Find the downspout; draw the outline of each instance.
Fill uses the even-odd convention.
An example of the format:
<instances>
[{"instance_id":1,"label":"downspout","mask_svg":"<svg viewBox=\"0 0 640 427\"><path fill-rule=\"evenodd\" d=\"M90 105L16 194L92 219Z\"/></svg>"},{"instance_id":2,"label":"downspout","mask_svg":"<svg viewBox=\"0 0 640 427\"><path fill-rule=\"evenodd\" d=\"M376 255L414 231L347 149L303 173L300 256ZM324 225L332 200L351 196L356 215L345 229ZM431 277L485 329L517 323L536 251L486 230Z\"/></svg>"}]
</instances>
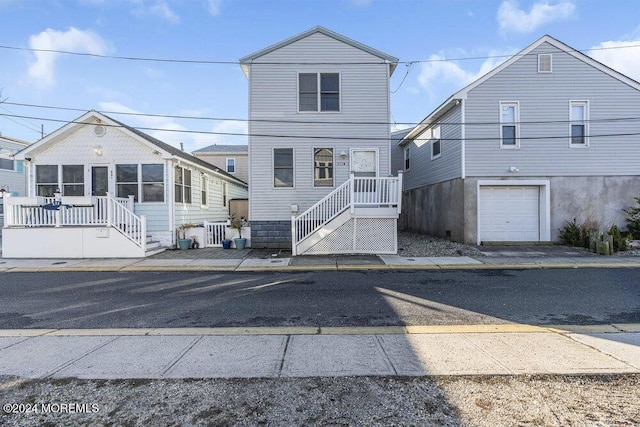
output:
<instances>
[{"instance_id":1,"label":"downspout","mask_svg":"<svg viewBox=\"0 0 640 427\"><path fill-rule=\"evenodd\" d=\"M466 100L462 98L461 103L461 162L461 179L465 180L466 176L466 121L465 114Z\"/></svg>"},{"instance_id":2,"label":"downspout","mask_svg":"<svg viewBox=\"0 0 640 427\"><path fill-rule=\"evenodd\" d=\"M387 122L390 123L391 121L391 115L390 110L391 112L390 97L390 66L389 61L385 61L387 77L386 81L387 87L386 93L387 97ZM392 176L391 165L392 149L391 145L392 143L390 135L391 133L389 124L386 127L388 142L388 154L387 158L388 164L388 171L387 176Z\"/></svg>"},{"instance_id":3,"label":"downspout","mask_svg":"<svg viewBox=\"0 0 640 427\"><path fill-rule=\"evenodd\" d=\"M176 236L175 231L176 227L175 222L175 208L174 204L175 196L175 184L174 186L175 178L175 169L173 166L173 160L168 158L165 162L167 171L166 175L166 180L168 184L167 195L167 203L169 222L169 228L171 235L171 245L176 244Z\"/></svg>"}]
</instances>

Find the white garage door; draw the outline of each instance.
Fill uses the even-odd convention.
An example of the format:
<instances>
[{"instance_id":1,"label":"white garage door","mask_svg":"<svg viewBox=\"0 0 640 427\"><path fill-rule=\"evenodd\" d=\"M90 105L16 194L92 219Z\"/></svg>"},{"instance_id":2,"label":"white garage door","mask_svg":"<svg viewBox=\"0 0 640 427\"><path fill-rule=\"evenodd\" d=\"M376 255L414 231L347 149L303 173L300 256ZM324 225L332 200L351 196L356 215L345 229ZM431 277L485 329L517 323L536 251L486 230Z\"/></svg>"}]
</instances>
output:
<instances>
[{"instance_id":1,"label":"white garage door","mask_svg":"<svg viewBox=\"0 0 640 427\"><path fill-rule=\"evenodd\" d=\"M535 186L480 186L479 219L480 241L538 241L540 236L539 229L539 187Z\"/></svg>"}]
</instances>

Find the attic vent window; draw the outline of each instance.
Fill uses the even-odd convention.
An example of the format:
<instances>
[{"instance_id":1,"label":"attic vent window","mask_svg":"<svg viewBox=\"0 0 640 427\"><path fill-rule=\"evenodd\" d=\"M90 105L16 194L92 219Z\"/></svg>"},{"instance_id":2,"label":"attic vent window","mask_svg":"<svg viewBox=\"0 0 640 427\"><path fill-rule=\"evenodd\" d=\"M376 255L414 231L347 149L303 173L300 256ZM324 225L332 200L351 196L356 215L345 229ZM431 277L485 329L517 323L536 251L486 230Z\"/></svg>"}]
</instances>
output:
<instances>
[{"instance_id":1,"label":"attic vent window","mask_svg":"<svg viewBox=\"0 0 640 427\"><path fill-rule=\"evenodd\" d=\"M94 126L94 134L99 137L105 136L106 130L105 126L101 125L98 125Z\"/></svg>"},{"instance_id":2,"label":"attic vent window","mask_svg":"<svg viewBox=\"0 0 640 427\"><path fill-rule=\"evenodd\" d=\"M539 54L538 57L538 73L551 73L552 71L552 54Z\"/></svg>"}]
</instances>

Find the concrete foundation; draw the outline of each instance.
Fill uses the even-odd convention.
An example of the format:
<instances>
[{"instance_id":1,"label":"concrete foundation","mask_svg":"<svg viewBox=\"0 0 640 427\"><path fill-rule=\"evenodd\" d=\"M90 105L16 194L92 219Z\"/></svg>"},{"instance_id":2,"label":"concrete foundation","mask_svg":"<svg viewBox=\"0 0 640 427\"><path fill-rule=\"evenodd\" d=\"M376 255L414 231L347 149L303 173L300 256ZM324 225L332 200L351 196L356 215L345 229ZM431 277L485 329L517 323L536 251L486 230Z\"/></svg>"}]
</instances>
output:
<instances>
[{"instance_id":1,"label":"concrete foundation","mask_svg":"<svg viewBox=\"0 0 640 427\"><path fill-rule=\"evenodd\" d=\"M591 176L569 177L537 177L512 178L496 177L474 177L463 179L457 179L403 192L403 210L399 222L401 230L405 230L429 234L471 244L477 244L477 190L478 180L499 180L511 182L521 180L549 180L550 202L550 237L552 242L559 242L559 231L567 222L575 219L580 223L587 221L594 222L608 230L614 223L623 230L627 229L623 210L635 205L634 197L640 196L640 176Z\"/></svg>"}]
</instances>

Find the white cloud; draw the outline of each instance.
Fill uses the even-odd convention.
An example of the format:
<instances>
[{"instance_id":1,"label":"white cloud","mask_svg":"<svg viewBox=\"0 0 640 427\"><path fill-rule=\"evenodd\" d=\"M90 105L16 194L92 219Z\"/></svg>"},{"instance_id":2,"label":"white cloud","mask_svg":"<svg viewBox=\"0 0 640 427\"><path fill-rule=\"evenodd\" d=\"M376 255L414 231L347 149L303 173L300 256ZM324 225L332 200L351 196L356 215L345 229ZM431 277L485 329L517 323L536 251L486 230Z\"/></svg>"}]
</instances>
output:
<instances>
[{"instance_id":1,"label":"white cloud","mask_svg":"<svg viewBox=\"0 0 640 427\"><path fill-rule=\"evenodd\" d=\"M247 136L248 132L248 122L229 120L225 120L219 122L212 127L210 131L215 134L199 134L195 135L194 147L191 151L215 144L247 144L248 140ZM236 134L234 135L223 135L225 134Z\"/></svg>"},{"instance_id":2,"label":"white cloud","mask_svg":"<svg viewBox=\"0 0 640 427\"><path fill-rule=\"evenodd\" d=\"M640 38L628 41L605 41L596 46L592 47L588 53L591 57L639 82L640 80Z\"/></svg>"},{"instance_id":3,"label":"white cloud","mask_svg":"<svg viewBox=\"0 0 640 427\"><path fill-rule=\"evenodd\" d=\"M208 0L207 3L207 7L208 11L212 16L216 16L220 14L221 12L221 0Z\"/></svg>"},{"instance_id":4,"label":"white cloud","mask_svg":"<svg viewBox=\"0 0 640 427\"><path fill-rule=\"evenodd\" d=\"M423 64L418 77L418 81L423 88L430 92L446 84L451 86L456 90L460 89L487 73L507 59L515 51L502 52L496 51L492 51L476 71L469 71L463 68L456 62L450 61L446 61L446 56L442 53L431 55L428 59L432 62L426 62Z\"/></svg>"},{"instance_id":5,"label":"white cloud","mask_svg":"<svg viewBox=\"0 0 640 427\"><path fill-rule=\"evenodd\" d=\"M569 17L574 13L576 6L572 2L564 1L557 3L552 3L548 1L542 1L534 4L528 12L519 8L517 1L513 0L505 0L501 4L498 10L497 17L500 28L503 31L509 32L526 33L534 31L541 26L548 23L565 19Z\"/></svg>"},{"instance_id":6,"label":"white cloud","mask_svg":"<svg viewBox=\"0 0 640 427\"><path fill-rule=\"evenodd\" d=\"M106 42L98 35L91 31L83 31L72 27L65 32L48 29L36 35L30 36L29 45L32 49L52 50L71 51L81 53L87 53L99 55L103 55L108 51ZM61 54L55 52L35 51L36 61L29 67L28 74L37 84L49 86L55 83L54 73L55 63Z\"/></svg>"},{"instance_id":7,"label":"white cloud","mask_svg":"<svg viewBox=\"0 0 640 427\"><path fill-rule=\"evenodd\" d=\"M177 14L173 12L165 0L157 0L156 3L149 7L149 12L153 15L157 16L163 19L172 24L176 24L180 23L180 18Z\"/></svg>"}]
</instances>

